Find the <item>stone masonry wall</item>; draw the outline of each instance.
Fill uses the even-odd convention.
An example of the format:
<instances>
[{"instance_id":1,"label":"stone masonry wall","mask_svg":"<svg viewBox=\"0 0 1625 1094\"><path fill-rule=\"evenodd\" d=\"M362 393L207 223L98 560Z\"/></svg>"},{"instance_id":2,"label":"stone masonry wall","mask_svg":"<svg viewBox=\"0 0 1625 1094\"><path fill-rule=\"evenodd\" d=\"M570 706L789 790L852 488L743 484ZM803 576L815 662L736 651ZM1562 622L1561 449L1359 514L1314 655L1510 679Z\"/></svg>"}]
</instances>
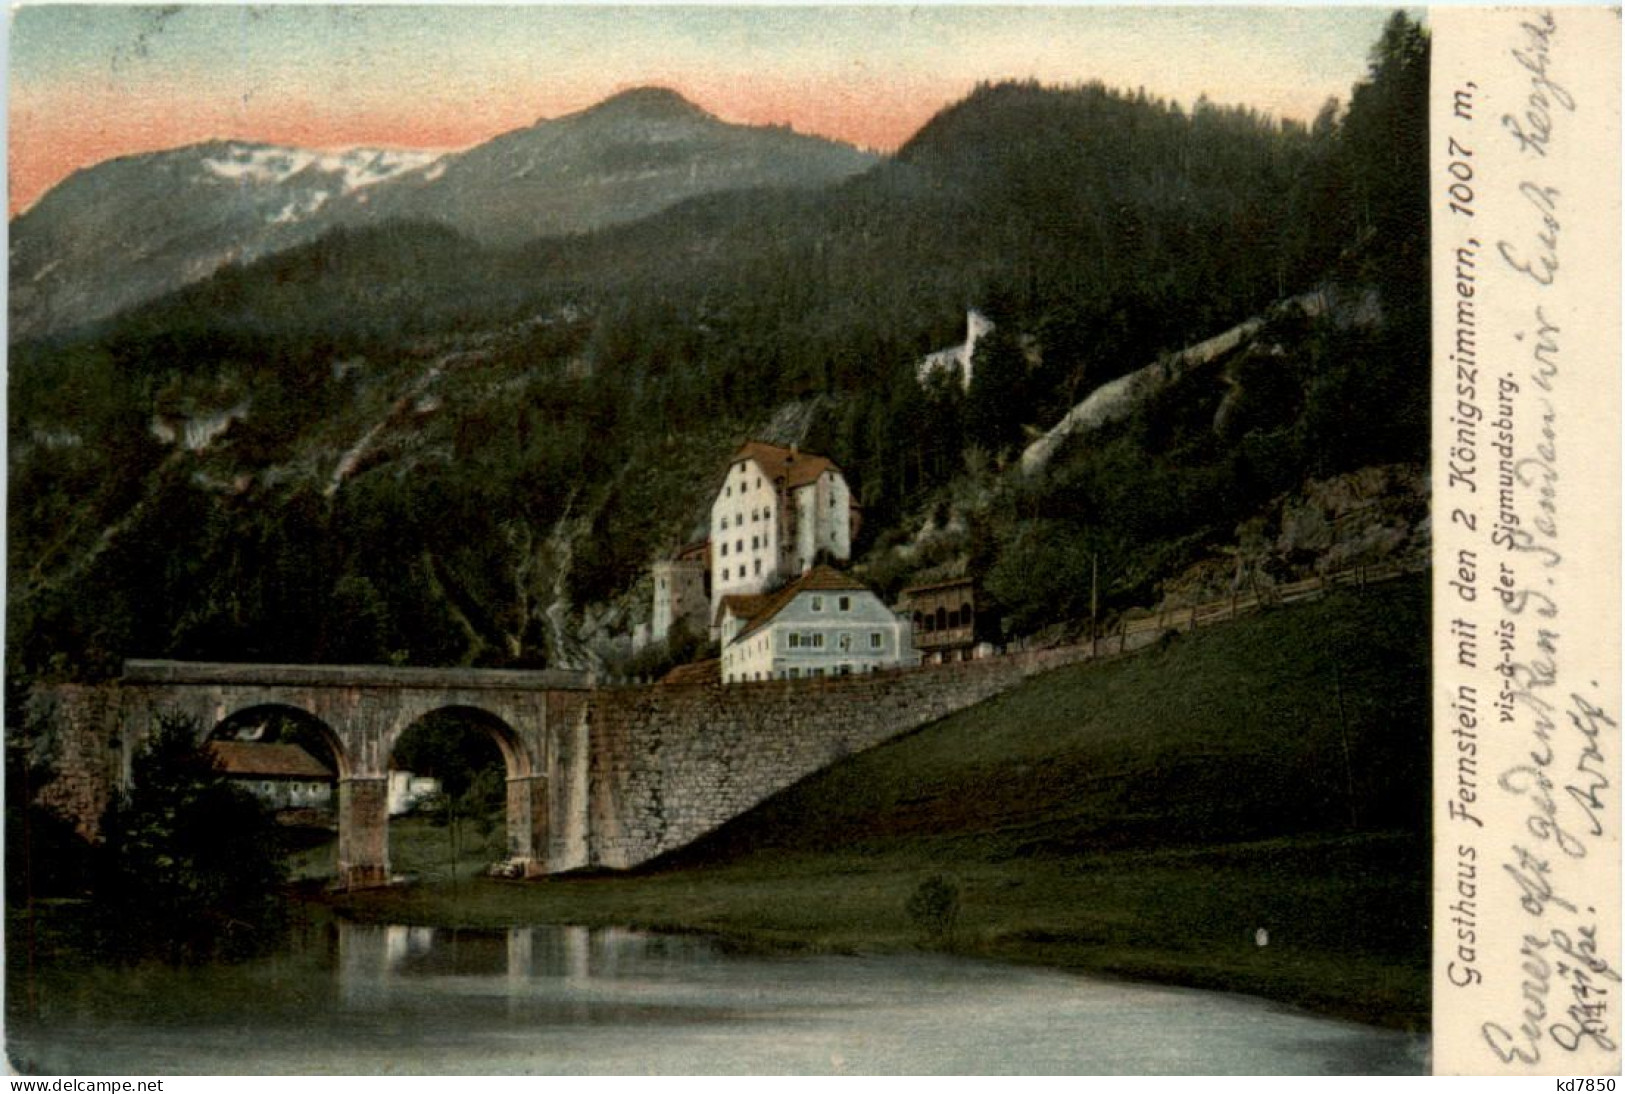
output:
<instances>
[{"instance_id":1,"label":"stone masonry wall","mask_svg":"<svg viewBox=\"0 0 1625 1094\"><path fill-rule=\"evenodd\" d=\"M589 836L586 866L631 867L686 844L837 759L875 745L1003 692L1030 676L1091 658L1087 646L1013 654L991 659L870 675L729 685L656 686L594 692L590 702Z\"/></svg>"},{"instance_id":2,"label":"stone masonry wall","mask_svg":"<svg viewBox=\"0 0 1625 1094\"><path fill-rule=\"evenodd\" d=\"M46 750L56 777L38 793L38 800L63 816L73 819L80 832L87 837L98 836L99 823L120 784L123 755L121 724L125 695L116 687L61 685L34 692L28 703L28 717L46 736Z\"/></svg>"},{"instance_id":3,"label":"stone masonry wall","mask_svg":"<svg viewBox=\"0 0 1625 1094\"><path fill-rule=\"evenodd\" d=\"M1165 635L1229 621L1263 608L1257 597L1232 598L1172 613L1127 622L1095 642L873 675L725 685L660 686L588 692L585 730L589 736L587 844L551 861L555 869L582 866L631 867L689 843L838 758L876 745L1005 691L1031 676L1076 663L1130 654L1158 643ZM1403 576L1405 567L1365 569L1277 588L1275 602L1286 603L1323 596L1329 588L1352 581L1355 588Z\"/></svg>"}]
</instances>

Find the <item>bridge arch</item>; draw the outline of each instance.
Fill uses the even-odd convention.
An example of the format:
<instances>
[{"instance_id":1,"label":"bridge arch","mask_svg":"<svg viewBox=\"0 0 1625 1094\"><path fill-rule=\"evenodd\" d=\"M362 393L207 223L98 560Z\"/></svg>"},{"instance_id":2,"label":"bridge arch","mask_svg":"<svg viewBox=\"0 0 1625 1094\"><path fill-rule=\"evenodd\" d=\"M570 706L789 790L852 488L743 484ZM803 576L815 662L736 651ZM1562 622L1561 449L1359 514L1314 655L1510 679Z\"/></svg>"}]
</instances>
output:
<instances>
[{"instance_id":1,"label":"bridge arch","mask_svg":"<svg viewBox=\"0 0 1625 1094\"><path fill-rule=\"evenodd\" d=\"M519 732L502 716L480 705L463 702L449 702L438 704L428 704L420 711L415 711L386 734L383 744L383 755L386 771L390 766L402 739L408 734L440 718L454 718L486 734L495 744L502 756L508 778L527 777L535 773L536 763Z\"/></svg>"},{"instance_id":2,"label":"bridge arch","mask_svg":"<svg viewBox=\"0 0 1625 1094\"><path fill-rule=\"evenodd\" d=\"M536 754L526 738L504 715L481 703L465 701L430 702L408 712L383 737L381 752L386 777L394 769L402 745L411 734L449 723L457 724L461 732L480 734L495 746L503 767L503 797L505 868L518 875L533 873L546 852L545 838L548 809L544 771L545 756Z\"/></svg>"},{"instance_id":3,"label":"bridge arch","mask_svg":"<svg viewBox=\"0 0 1625 1094\"><path fill-rule=\"evenodd\" d=\"M304 744L309 738L319 741L327 755L315 755L318 760L331 759L336 777L341 780L351 777L353 765L341 738L331 725L317 714L296 704L274 700L248 700L231 705L210 725L204 724L204 741L223 740L274 740L287 743L287 724L291 723L305 732L295 734L291 743Z\"/></svg>"}]
</instances>

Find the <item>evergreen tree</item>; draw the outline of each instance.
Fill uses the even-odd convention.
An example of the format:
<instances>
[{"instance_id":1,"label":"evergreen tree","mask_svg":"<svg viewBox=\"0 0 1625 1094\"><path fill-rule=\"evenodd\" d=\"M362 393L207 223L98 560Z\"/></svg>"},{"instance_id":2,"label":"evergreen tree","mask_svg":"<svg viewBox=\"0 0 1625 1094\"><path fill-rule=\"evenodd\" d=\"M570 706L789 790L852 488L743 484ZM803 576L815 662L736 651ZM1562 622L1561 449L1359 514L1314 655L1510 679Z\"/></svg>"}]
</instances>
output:
<instances>
[{"instance_id":1,"label":"evergreen tree","mask_svg":"<svg viewBox=\"0 0 1625 1094\"><path fill-rule=\"evenodd\" d=\"M1396 10L1372 50L1368 78L1354 88L1349 110L1342 127L1342 150L1350 200L1348 212L1360 227L1360 239L1380 239L1380 245L1365 247L1361 251L1367 270L1384 290L1387 305L1408 306L1419 289L1425 306L1429 241L1428 146L1429 40L1422 26Z\"/></svg>"},{"instance_id":2,"label":"evergreen tree","mask_svg":"<svg viewBox=\"0 0 1625 1094\"><path fill-rule=\"evenodd\" d=\"M970 443L980 446L996 456L1020 440L1022 426L1029 404L1026 363L1018 340L1007 322L997 326L978 340L972 366L971 378L966 401L966 437Z\"/></svg>"},{"instance_id":3,"label":"evergreen tree","mask_svg":"<svg viewBox=\"0 0 1625 1094\"><path fill-rule=\"evenodd\" d=\"M152 953L181 961L253 953L276 940L284 909L278 889L284 880L281 835L268 810L248 792L219 772L210 753L199 745L199 730L193 719L160 713L155 729L132 759L132 787L113 807L105 825L104 863L96 894L109 928L109 940L116 951L131 956Z\"/></svg>"}]
</instances>

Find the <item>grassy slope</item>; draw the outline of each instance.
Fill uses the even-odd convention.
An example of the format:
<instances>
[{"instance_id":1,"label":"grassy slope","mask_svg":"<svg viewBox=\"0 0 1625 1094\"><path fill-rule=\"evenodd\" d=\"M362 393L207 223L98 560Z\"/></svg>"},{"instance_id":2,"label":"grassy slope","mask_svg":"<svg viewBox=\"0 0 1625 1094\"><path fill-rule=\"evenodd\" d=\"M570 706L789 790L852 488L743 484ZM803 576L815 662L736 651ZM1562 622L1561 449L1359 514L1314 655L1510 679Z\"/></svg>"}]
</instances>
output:
<instances>
[{"instance_id":1,"label":"grassy slope","mask_svg":"<svg viewBox=\"0 0 1625 1094\"><path fill-rule=\"evenodd\" d=\"M760 944L877 951L926 943L903 909L921 879L942 872L961 889L961 911L950 945L968 953L1249 992L1387 1025L1421 1027L1427 1014L1427 602L1425 581L1414 578L1174 639L1162 649L1115 662L1067 669L812 776L689 848L631 875L465 885L455 894L438 886L354 895L342 901L355 915L483 926L527 922L613 923L713 931ZM1269 930L1269 946L1255 945L1257 927Z\"/></svg>"}]
</instances>

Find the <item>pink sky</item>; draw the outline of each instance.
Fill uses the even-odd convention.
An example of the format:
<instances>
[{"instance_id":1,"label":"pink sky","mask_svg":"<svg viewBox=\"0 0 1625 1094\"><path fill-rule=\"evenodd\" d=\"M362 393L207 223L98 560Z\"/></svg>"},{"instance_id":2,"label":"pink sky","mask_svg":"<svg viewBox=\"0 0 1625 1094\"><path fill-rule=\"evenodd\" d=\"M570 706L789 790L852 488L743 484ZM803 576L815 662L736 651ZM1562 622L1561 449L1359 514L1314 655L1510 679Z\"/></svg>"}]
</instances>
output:
<instances>
[{"instance_id":1,"label":"pink sky","mask_svg":"<svg viewBox=\"0 0 1625 1094\"><path fill-rule=\"evenodd\" d=\"M13 12L8 163L13 215L74 170L117 156L223 137L324 148L360 145L447 149L468 147L502 132L584 108L622 89L651 84L671 87L727 121L783 124L873 148L892 150L944 105L965 95L979 79L1034 78L1057 84L1099 79L1114 87L1141 87L1188 104L1202 93L1219 102L1243 102L1279 116L1310 118L1328 95L1346 96L1386 15L1385 9L841 8L520 7L516 8L225 7L24 7Z\"/></svg>"}]
</instances>

